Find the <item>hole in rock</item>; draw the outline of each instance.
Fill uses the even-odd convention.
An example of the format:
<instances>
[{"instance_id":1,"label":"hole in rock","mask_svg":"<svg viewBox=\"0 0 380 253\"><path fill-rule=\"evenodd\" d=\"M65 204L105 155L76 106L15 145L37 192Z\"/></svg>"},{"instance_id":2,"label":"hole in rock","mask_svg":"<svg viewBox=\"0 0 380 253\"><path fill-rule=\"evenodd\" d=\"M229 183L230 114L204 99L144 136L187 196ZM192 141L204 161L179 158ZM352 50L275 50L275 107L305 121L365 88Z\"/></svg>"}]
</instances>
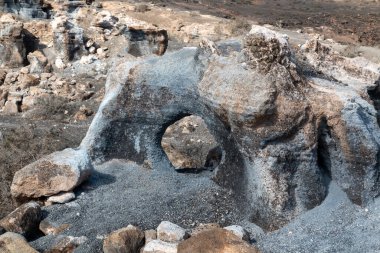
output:
<instances>
[{"instance_id":1,"label":"hole in rock","mask_svg":"<svg viewBox=\"0 0 380 253\"><path fill-rule=\"evenodd\" d=\"M380 81L379 79L376 83L377 85L373 88L368 90L368 94L371 99L373 102L375 108L377 112L377 121L380 127Z\"/></svg>"},{"instance_id":2,"label":"hole in rock","mask_svg":"<svg viewBox=\"0 0 380 253\"><path fill-rule=\"evenodd\" d=\"M207 126L201 117L191 115L183 118L177 121L166 129L165 133L162 139L161 144L172 165L175 167L178 172L199 172L203 170L213 170L221 163L223 151L207 128Z\"/></svg>"}]
</instances>

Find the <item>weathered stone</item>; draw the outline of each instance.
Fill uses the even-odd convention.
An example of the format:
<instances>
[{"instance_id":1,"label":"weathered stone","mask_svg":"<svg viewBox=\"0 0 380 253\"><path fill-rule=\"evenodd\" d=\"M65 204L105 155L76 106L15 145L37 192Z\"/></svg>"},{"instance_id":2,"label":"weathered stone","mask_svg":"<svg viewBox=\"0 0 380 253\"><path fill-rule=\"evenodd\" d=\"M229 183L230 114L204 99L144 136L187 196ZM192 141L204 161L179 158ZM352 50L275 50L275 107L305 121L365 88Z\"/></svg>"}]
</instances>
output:
<instances>
[{"instance_id":1,"label":"weathered stone","mask_svg":"<svg viewBox=\"0 0 380 253\"><path fill-rule=\"evenodd\" d=\"M51 196L46 200L49 202L54 203L58 203L63 204L69 202L74 199L75 199L75 194L72 192L66 192L64 193L60 193L56 195L52 196Z\"/></svg>"},{"instance_id":2,"label":"weathered stone","mask_svg":"<svg viewBox=\"0 0 380 253\"><path fill-rule=\"evenodd\" d=\"M177 243L172 243L166 242L159 240L152 240L143 247L142 253L177 253L177 249L178 245Z\"/></svg>"},{"instance_id":3,"label":"weathered stone","mask_svg":"<svg viewBox=\"0 0 380 253\"><path fill-rule=\"evenodd\" d=\"M59 225L53 223L45 219L46 220L42 220L39 225L39 229L46 235L57 235L59 234L70 227L70 225L69 224L65 224Z\"/></svg>"},{"instance_id":4,"label":"weathered stone","mask_svg":"<svg viewBox=\"0 0 380 253\"><path fill-rule=\"evenodd\" d=\"M178 242L187 238L188 236L186 230L177 225L172 223L168 221L162 221L157 228L157 238L162 241L171 242Z\"/></svg>"},{"instance_id":5,"label":"weathered stone","mask_svg":"<svg viewBox=\"0 0 380 253\"><path fill-rule=\"evenodd\" d=\"M103 249L104 253L133 253L138 251L144 244L144 233L138 228L130 225L125 228L120 229L111 233L111 234L106 237L103 244Z\"/></svg>"},{"instance_id":6,"label":"weathered stone","mask_svg":"<svg viewBox=\"0 0 380 253\"><path fill-rule=\"evenodd\" d=\"M85 236L80 237L64 236L58 236L55 242L51 248L52 249L47 250L46 253L73 253L76 248L88 240Z\"/></svg>"},{"instance_id":7,"label":"weathered stone","mask_svg":"<svg viewBox=\"0 0 380 253\"><path fill-rule=\"evenodd\" d=\"M4 228L7 232L13 232L25 235L27 236L34 232L38 230L38 227L41 220L42 214L41 210L40 205L35 202L29 202L19 207L0 221L0 226Z\"/></svg>"},{"instance_id":8,"label":"weathered stone","mask_svg":"<svg viewBox=\"0 0 380 253\"><path fill-rule=\"evenodd\" d=\"M28 60L30 64L30 73L47 73L51 71L51 66L48 61L48 59L44 56L42 52L38 51L34 51L34 52L28 54L27 57Z\"/></svg>"},{"instance_id":9,"label":"weathered stone","mask_svg":"<svg viewBox=\"0 0 380 253\"><path fill-rule=\"evenodd\" d=\"M217 228L215 229L207 230L196 235L178 244L178 253L257 253L260 251L254 246L249 244L241 239L233 233L221 228Z\"/></svg>"},{"instance_id":10,"label":"weathered stone","mask_svg":"<svg viewBox=\"0 0 380 253\"><path fill-rule=\"evenodd\" d=\"M249 236L247 232L243 227L236 225L232 225L230 226L224 227L224 229L232 233L238 237L240 239L247 241L249 241Z\"/></svg>"},{"instance_id":11,"label":"weathered stone","mask_svg":"<svg viewBox=\"0 0 380 253\"><path fill-rule=\"evenodd\" d=\"M96 16L94 20L94 26L100 27L104 29L111 29L115 26L118 21L118 18L114 16L113 17L109 11L100 11Z\"/></svg>"},{"instance_id":12,"label":"weathered stone","mask_svg":"<svg viewBox=\"0 0 380 253\"><path fill-rule=\"evenodd\" d=\"M31 1L22 0L18 1L14 0L5 0L6 4L6 6L5 11L17 14L21 17L26 19L35 18L45 19L49 16L49 12L47 6L45 5L44 7L44 2L43 0Z\"/></svg>"},{"instance_id":13,"label":"weathered stone","mask_svg":"<svg viewBox=\"0 0 380 253\"><path fill-rule=\"evenodd\" d=\"M8 232L0 236L0 252L7 253L39 253L29 245L24 237L16 233Z\"/></svg>"},{"instance_id":14,"label":"weathered stone","mask_svg":"<svg viewBox=\"0 0 380 253\"><path fill-rule=\"evenodd\" d=\"M81 150L67 149L60 152L56 152L41 159L31 164L16 172L11 187L12 196L18 199L23 199L38 198L44 196L51 196L58 193L70 191L80 184L90 176L92 169L91 163L87 154Z\"/></svg>"},{"instance_id":15,"label":"weathered stone","mask_svg":"<svg viewBox=\"0 0 380 253\"><path fill-rule=\"evenodd\" d=\"M149 243L149 242L157 239L157 231L152 229L153 230L148 230L144 231L145 238L145 242L146 244Z\"/></svg>"}]
</instances>

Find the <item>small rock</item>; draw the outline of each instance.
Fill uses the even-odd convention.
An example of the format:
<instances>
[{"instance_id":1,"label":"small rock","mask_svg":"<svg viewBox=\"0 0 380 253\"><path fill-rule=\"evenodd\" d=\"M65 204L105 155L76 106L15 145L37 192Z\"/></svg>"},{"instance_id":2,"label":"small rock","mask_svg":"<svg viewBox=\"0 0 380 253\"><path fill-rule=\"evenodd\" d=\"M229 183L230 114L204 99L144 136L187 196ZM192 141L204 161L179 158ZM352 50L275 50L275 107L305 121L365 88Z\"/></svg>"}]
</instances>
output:
<instances>
[{"instance_id":1,"label":"small rock","mask_svg":"<svg viewBox=\"0 0 380 253\"><path fill-rule=\"evenodd\" d=\"M75 194L72 192L65 192L67 193L62 193L52 196L47 199L48 202L57 203L63 204L69 202L74 199L75 199Z\"/></svg>"},{"instance_id":2,"label":"small rock","mask_svg":"<svg viewBox=\"0 0 380 253\"><path fill-rule=\"evenodd\" d=\"M47 252L45 253L73 253L75 249L76 248L88 240L88 238L84 236L79 237L65 236L58 236L56 240L51 249L47 250Z\"/></svg>"},{"instance_id":3,"label":"small rock","mask_svg":"<svg viewBox=\"0 0 380 253\"><path fill-rule=\"evenodd\" d=\"M41 220L42 214L41 209L39 204L35 202L30 202L20 206L0 221L0 226L4 228L7 232L13 232L25 235L28 235L34 231L38 230L38 226Z\"/></svg>"},{"instance_id":4,"label":"small rock","mask_svg":"<svg viewBox=\"0 0 380 253\"><path fill-rule=\"evenodd\" d=\"M162 221L158 227L157 228L157 238L160 240L167 242L178 242L187 238L189 236L186 232L186 230L179 226L168 221Z\"/></svg>"},{"instance_id":5,"label":"small rock","mask_svg":"<svg viewBox=\"0 0 380 253\"><path fill-rule=\"evenodd\" d=\"M113 232L105 238L103 245L103 249L104 253L117 253L121 252L126 253L133 253L138 251L144 244L144 233L138 228L129 224L126 228L123 228Z\"/></svg>"},{"instance_id":6,"label":"small rock","mask_svg":"<svg viewBox=\"0 0 380 253\"><path fill-rule=\"evenodd\" d=\"M40 51L35 51L33 52L28 54L27 57L28 60L30 64L30 73L37 73L50 72L51 70L51 66L48 61L47 57Z\"/></svg>"},{"instance_id":7,"label":"small rock","mask_svg":"<svg viewBox=\"0 0 380 253\"><path fill-rule=\"evenodd\" d=\"M22 74L18 76L18 81L21 87L24 89L34 86L36 86L40 83L40 79L38 75L28 74Z\"/></svg>"},{"instance_id":8,"label":"small rock","mask_svg":"<svg viewBox=\"0 0 380 253\"><path fill-rule=\"evenodd\" d=\"M241 239L247 241L249 241L249 236L247 232L243 227L236 225L232 225L230 226L224 227L224 229L231 232Z\"/></svg>"},{"instance_id":9,"label":"small rock","mask_svg":"<svg viewBox=\"0 0 380 253\"><path fill-rule=\"evenodd\" d=\"M7 253L39 253L29 245L24 237L16 233L8 232L7 233L0 235L0 252Z\"/></svg>"},{"instance_id":10,"label":"small rock","mask_svg":"<svg viewBox=\"0 0 380 253\"><path fill-rule=\"evenodd\" d=\"M170 243L159 240L155 240L151 241L145 245L142 251L142 253L177 253L178 244L176 243Z\"/></svg>"},{"instance_id":11,"label":"small rock","mask_svg":"<svg viewBox=\"0 0 380 253\"><path fill-rule=\"evenodd\" d=\"M85 46L88 48L94 47L92 46L96 43L91 39L90 39L86 42Z\"/></svg>"},{"instance_id":12,"label":"small rock","mask_svg":"<svg viewBox=\"0 0 380 253\"><path fill-rule=\"evenodd\" d=\"M70 227L70 225L69 224L65 224L59 225L52 223L49 221L45 219L40 222L39 229L46 235L57 235L59 234Z\"/></svg>"},{"instance_id":13,"label":"small rock","mask_svg":"<svg viewBox=\"0 0 380 253\"><path fill-rule=\"evenodd\" d=\"M145 242L146 244L149 243L149 242L157 239L157 234L156 230L150 229L152 230L147 230L144 232L145 236Z\"/></svg>"}]
</instances>

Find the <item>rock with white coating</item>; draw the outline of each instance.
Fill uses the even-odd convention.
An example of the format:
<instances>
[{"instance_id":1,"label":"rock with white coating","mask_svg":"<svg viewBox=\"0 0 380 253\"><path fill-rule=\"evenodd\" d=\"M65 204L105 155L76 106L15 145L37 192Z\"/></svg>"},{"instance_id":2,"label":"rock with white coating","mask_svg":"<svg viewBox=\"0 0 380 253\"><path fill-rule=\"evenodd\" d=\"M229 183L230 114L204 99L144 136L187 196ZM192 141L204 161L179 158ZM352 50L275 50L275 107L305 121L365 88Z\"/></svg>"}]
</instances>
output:
<instances>
[{"instance_id":1,"label":"rock with white coating","mask_svg":"<svg viewBox=\"0 0 380 253\"><path fill-rule=\"evenodd\" d=\"M236 225L232 225L230 226L224 227L224 229L231 232L241 239L247 241L249 241L249 236L247 232L243 227Z\"/></svg>"},{"instance_id":2,"label":"rock with white coating","mask_svg":"<svg viewBox=\"0 0 380 253\"><path fill-rule=\"evenodd\" d=\"M75 199L75 194L72 192L65 192L67 193L62 193L52 196L47 199L47 202L55 203L59 203L62 204L70 202L71 200Z\"/></svg>"},{"instance_id":3,"label":"rock with white coating","mask_svg":"<svg viewBox=\"0 0 380 253\"><path fill-rule=\"evenodd\" d=\"M159 240L153 240L146 244L142 251L142 253L175 253L179 252L177 250L178 244L176 243L172 243L166 242Z\"/></svg>"}]
</instances>

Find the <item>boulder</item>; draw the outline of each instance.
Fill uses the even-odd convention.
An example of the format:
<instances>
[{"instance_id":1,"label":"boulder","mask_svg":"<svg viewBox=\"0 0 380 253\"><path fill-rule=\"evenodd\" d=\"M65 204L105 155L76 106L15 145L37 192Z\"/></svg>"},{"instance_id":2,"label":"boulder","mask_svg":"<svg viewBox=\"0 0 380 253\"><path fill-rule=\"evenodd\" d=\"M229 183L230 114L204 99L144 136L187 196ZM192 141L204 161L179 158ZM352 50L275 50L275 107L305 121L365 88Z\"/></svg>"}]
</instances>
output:
<instances>
[{"instance_id":1,"label":"boulder","mask_svg":"<svg viewBox=\"0 0 380 253\"><path fill-rule=\"evenodd\" d=\"M63 192L71 191L90 176L92 169L92 165L88 156L87 153L81 150L69 149L65 149L65 150L48 155L16 172L11 187L11 193L13 197L20 200L37 198L45 196L51 196Z\"/></svg>"},{"instance_id":2,"label":"boulder","mask_svg":"<svg viewBox=\"0 0 380 253\"><path fill-rule=\"evenodd\" d=\"M177 243L172 243L166 242L159 240L152 240L143 247L142 253L177 253L177 249L178 245Z\"/></svg>"},{"instance_id":3,"label":"boulder","mask_svg":"<svg viewBox=\"0 0 380 253\"><path fill-rule=\"evenodd\" d=\"M20 206L4 218L0 220L0 226L4 228L6 231L11 232L18 233L27 236L34 232L38 231L38 227L42 217L41 209L39 204L35 202L30 202Z\"/></svg>"},{"instance_id":4,"label":"boulder","mask_svg":"<svg viewBox=\"0 0 380 253\"><path fill-rule=\"evenodd\" d=\"M178 242L187 238L188 236L186 230L177 225L172 223L168 221L162 221L157 228L157 238L162 241L169 242Z\"/></svg>"},{"instance_id":5,"label":"boulder","mask_svg":"<svg viewBox=\"0 0 380 253\"><path fill-rule=\"evenodd\" d=\"M20 74L18 77L18 82L21 88L24 89L34 86L35 86L39 85L40 81L40 77L38 75L34 74Z\"/></svg>"},{"instance_id":6,"label":"boulder","mask_svg":"<svg viewBox=\"0 0 380 253\"><path fill-rule=\"evenodd\" d=\"M205 231L204 231L178 244L178 253L257 253L260 251L254 246L249 244L245 241L241 239L233 233L221 228L217 228Z\"/></svg>"},{"instance_id":7,"label":"boulder","mask_svg":"<svg viewBox=\"0 0 380 253\"><path fill-rule=\"evenodd\" d=\"M103 249L104 253L133 253L138 251L144 244L144 232L138 228L130 225L125 228L123 228L113 232L105 238L103 245Z\"/></svg>"},{"instance_id":8,"label":"boulder","mask_svg":"<svg viewBox=\"0 0 380 253\"><path fill-rule=\"evenodd\" d=\"M29 245L24 237L16 233L8 232L0 236L0 252L9 253L39 253Z\"/></svg>"}]
</instances>

